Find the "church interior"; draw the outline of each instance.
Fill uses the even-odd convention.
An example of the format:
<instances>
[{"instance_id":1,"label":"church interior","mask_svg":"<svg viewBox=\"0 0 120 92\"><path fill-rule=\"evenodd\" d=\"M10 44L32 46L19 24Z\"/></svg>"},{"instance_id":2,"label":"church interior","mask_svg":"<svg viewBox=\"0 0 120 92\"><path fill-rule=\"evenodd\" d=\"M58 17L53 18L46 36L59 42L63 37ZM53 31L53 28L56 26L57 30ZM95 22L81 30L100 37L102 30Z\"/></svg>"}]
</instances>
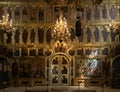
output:
<instances>
[{"instance_id":1,"label":"church interior","mask_svg":"<svg viewBox=\"0 0 120 92\"><path fill-rule=\"evenodd\" d=\"M36 86L40 87L48 86L46 87L52 86L56 87L61 86L69 86L67 87L76 86L83 86L88 87L97 86L108 86L112 88L119 89L120 87L120 0L0 0L0 89L6 88L11 86L16 87L29 86L31 87Z\"/></svg>"}]
</instances>

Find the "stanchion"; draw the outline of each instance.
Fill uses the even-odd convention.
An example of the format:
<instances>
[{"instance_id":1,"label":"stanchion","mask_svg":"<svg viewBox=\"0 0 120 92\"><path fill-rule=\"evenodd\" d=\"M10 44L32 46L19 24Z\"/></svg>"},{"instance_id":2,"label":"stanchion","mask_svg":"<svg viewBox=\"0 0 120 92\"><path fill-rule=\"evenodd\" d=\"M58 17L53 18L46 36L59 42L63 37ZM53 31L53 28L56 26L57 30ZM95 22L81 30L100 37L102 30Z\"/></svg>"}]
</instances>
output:
<instances>
[{"instance_id":1,"label":"stanchion","mask_svg":"<svg viewBox=\"0 0 120 92\"><path fill-rule=\"evenodd\" d=\"M80 81L78 81L78 92L80 92Z\"/></svg>"},{"instance_id":2,"label":"stanchion","mask_svg":"<svg viewBox=\"0 0 120 92\"><path fill-rule=\"evenodd\" d=\"M47 82L47 92L49 92L48 88L49 84Z\"/></svg>"},{"instance_id":3,"label":"stanchion","mask_svg":"<svg viewBox=\"0 0 120 92\"><path fill-rule=\"evenodd\" d=\"M24 84L25 84L25 92L27 91L27 79Z\"/></svg>"},{"instance_id":4,"label":"stanchion","mask_svg":"<svg viewBox=\"0 0 120 92\"><path fill-rule=\"evenodd\" d=\"M104 92L104 88L105 82L103 77L102 89L102 92Z\"/></svg>"},{"instance_id":5,"label":"stanchion","mask_svg":"<svg viewBox=\"0 0 120 92\"><path fill-rule=\"evenodd\" d=\"M7 82L3 82L3 92L5 92L5 90Z\"/></svg>"}]
</instances>

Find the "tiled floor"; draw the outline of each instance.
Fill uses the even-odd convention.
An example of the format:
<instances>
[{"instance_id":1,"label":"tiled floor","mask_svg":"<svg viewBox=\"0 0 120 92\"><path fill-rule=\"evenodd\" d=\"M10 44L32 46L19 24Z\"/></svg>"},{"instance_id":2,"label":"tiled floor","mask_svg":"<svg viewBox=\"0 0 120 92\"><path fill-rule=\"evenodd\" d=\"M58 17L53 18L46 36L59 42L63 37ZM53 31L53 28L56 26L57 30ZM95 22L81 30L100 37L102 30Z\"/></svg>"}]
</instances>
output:
<instances>
[{"instance_id":1,"label":"tiled floor","mask_svg":"<svg viewBox=\"0 0 120 92\"><path fill-rule=\"evenodd\" d=\"M113 89L110 87L105 87L103 90L102 87L92 86L88 87L84 87L72 86L50 86L47 88L46 86L36 86L34 87L9 87L4 90L5 89L1 89L0 92L26 92L24 91L29 90L33 92L33 91L31 90L36 90L34 92L40 92L40 90L47 90L47 89L50 91L48 92L53 92L53 88L54 90L57 89L57 92L77 92L81 92L81 90L96 90L98 92L120 92L120 89ZM80 91L77 90L80 89ZM54 92L56 92L55 90ZM61 90L62 88L62 91Z\"/></svg>"}]
</instances>

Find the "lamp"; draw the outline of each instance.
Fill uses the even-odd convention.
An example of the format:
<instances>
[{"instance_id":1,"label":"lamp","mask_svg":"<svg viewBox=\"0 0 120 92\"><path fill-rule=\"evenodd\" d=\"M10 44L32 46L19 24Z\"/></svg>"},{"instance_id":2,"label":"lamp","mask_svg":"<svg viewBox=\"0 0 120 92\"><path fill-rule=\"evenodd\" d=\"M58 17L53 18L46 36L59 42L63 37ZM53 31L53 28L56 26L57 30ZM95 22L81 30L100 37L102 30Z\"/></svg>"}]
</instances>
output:
<instances>
[{"instance_id":1,"label":"lamp","mask_svg":"<svg viewBox=\"0 0 120 92\"><path fill-rule=\"evenodd\" d=\"M3 19L1 20L0 21L0 26L3 27L8 28L6 29L11 28L12 28L12 20L9 21L9 14L4 15L6 16L3 15Z\"/></svg>"},{"instance_id":2,"label":"lamp","mask_svg":"<svg viewBox=\"0 0 120 92\"><path fill-rule=\"evenodd\" d=\"M0 20L0 27L5 27L3 28L8 29L12 28L12 20L13 19L9 20L9 15L6 10L5 13L2 17L2 20ZM7 4L8 6L8 2L7 0Z\"/></svg>"},{"instance_id":3,"label":"lamp","mask_svg":"<svg viewBox=\"0 0 120 92\"><path fill-rule=\"evenodd\" d=\"M64 16L62 14L60 11L60 16L58 20L57 18L54 29L52 33L52 36L55 41L61 41L59 42L65 41L70 38L70 34L71 35L69 31L68 25L66 19L62 17Z\"/></svg>"}]
</instances>

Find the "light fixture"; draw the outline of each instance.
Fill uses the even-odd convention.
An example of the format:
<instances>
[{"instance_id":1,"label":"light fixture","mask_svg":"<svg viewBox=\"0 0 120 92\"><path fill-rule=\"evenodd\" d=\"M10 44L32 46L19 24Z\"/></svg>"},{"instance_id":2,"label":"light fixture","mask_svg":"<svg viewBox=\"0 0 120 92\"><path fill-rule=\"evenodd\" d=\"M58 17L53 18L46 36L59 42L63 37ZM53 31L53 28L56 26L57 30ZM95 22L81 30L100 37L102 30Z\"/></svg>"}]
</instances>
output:
<instances>
[{"instance_id":1,"label":"light fixture","mask_svg":"<svg viewBox=\"0 0 120 92\"><path fill-rule=\"evenodd\" d=\"M9 14L7 14L4 16L3 14L3 18L4 19L0 20L0 25L1 27L5 27L7 29L12 28L12 20L9 21Z\"/></svg>"},{"instance_id":2,"label":"light fixture","mask_svg":"<svg viewBox=\"0 0 120 92\"><path fill-rule=\"evenodd\" d=\"M112 31L117 32L115 31L119 32L120 28L120 22L115 22L111 24L110 25L110 30L114 30Z\"/></svg>"},{"instance_id":3,"label":"light fixture","mask_svg":"<svg viewBox=\"0 0 120 92\"><path fill-rule=\"evenodd\" d=\"M6 10L5 13L2 17L2 20L0 20L0 27L2 27L6 29L10 29L12 28L12 20L13 19L9 20L9 15ZM7 7L8 5L8 0L7 2ZM6 30L6 31L7 31L8 30Z\"/></svg>"},{"instance_id":4,"label":"light fixture","mask_svg":"<svg viewBox=\"0 0 120 92\"><path fill-rule=\"evenodd\" d=\"M60 15L59 19L56 20L55 26L53 32L52 31L52 36L55 41L60 41L60 42L64 41L68 41L66 40L69 39L71 34L70 34L67 22L68 21L64 18L63 17L62 13L60 13Z\"/></svg>"}]
</instances>

